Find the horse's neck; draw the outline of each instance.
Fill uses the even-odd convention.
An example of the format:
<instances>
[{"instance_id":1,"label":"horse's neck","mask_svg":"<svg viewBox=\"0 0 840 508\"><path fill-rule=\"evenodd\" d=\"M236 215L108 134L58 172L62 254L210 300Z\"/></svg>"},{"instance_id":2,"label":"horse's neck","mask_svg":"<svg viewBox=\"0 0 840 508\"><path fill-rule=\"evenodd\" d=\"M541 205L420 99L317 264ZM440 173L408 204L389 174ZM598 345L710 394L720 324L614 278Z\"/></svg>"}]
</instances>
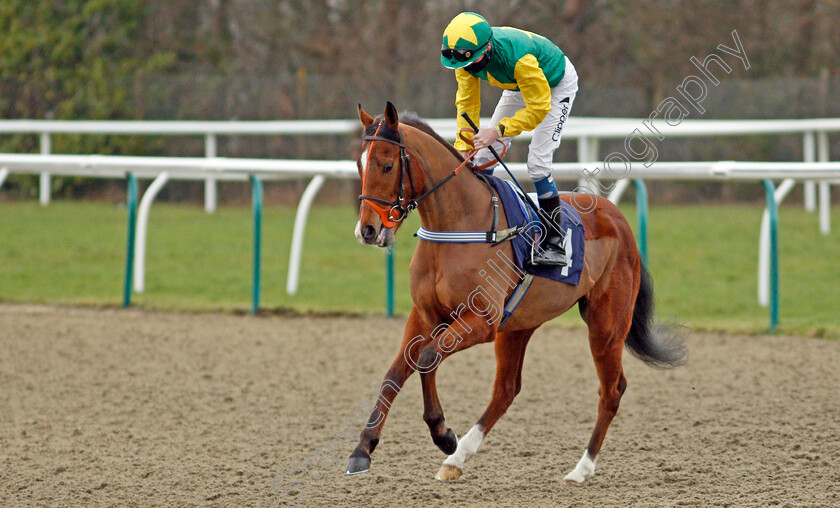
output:
<instances>
[{"instance_id":1,"label":"horse's neck","mask_svg":"<svg viewBox=\"0 0 840 508\"><path fill-rule=\"evenodd\" d=\"M418 209L423 227L435 231L478 231L486 229L490 226L490 197L486 186L465 168L457 175L437 189L418 205ZM424 133L418 131L415 135L415 149L425 172L424 193L448 176L462 162L437 141Z\"/></svg>"}]
</instances>

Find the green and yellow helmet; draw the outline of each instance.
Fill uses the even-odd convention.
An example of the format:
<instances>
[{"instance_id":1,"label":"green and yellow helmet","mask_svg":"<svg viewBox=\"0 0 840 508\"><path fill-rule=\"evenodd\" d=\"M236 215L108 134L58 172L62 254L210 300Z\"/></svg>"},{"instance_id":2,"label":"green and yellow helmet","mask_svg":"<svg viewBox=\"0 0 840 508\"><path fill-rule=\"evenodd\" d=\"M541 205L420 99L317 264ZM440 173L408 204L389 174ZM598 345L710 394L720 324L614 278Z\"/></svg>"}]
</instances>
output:
<instances>
[{"instance_id":1,"label":"green and yellow helmet","mask_svg":"<svg viewBox=\"0 0 840 508\"><path fill-rule=\"evenodd\" d=\"M444 31L441 50L441 62L443 66L452 69L457 69L470 65L484 53L488 42L491 38L492 32L490 25L481 15L470 12L462 12L452 19Z\"/></svg>"}]
</instances>

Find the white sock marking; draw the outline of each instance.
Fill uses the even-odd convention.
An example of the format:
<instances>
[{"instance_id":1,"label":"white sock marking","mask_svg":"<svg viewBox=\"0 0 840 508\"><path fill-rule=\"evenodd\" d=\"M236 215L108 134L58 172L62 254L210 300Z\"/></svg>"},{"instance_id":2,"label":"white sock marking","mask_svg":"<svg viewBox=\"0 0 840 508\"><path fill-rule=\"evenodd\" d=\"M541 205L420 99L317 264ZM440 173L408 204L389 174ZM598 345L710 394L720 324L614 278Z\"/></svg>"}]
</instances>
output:
<instances>
[{"instance_id":1,"label":"white sock marking","mask_svg":"<svg viewBox=\"0 0 840 508\"><path fill-rule=\"evenodd\" d=\"M481 426L476 423L462 439L458 441L457 450L444 461L444 465L451 465L463 469L464 462L476 453L485 435Z\"/></svg>"},{"instance_id":2,"label":"white sock marking","mask_svg":"<svg viewBox=\"0 0 840 508\"><path fill-rule=\"evenodd\" d=\"M593 475L595 470L595 461L598 459L591 459L587 449L573 471L564 477L564 481L571 482L582 483Z\"/></svg>"}]
</instances>

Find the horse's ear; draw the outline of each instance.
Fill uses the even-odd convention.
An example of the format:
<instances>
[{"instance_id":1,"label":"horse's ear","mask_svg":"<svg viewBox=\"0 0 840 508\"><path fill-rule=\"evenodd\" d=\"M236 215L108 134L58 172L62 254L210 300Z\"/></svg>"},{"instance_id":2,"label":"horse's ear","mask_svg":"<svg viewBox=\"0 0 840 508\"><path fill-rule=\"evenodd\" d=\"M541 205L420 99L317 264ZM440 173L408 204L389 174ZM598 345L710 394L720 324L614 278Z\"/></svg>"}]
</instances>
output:
<instances>
[{"instance_id":1,"label":"horse's ear","mask_svg":"<svg viewBox=\"0 0 840 508\"><path fill-rule=\"evenodd\" d=\"M371 116L364 111L362 105L358 103L358 110L359 118L364 127L366 128L372 124L374 120Z\"/></svg>"},{"instance_id":2,"label":"horse's ear","mask_svg":"<svg viewBox=\"0 0 840 508\"><path fill-rule=\"evenodd\" d=\"M386 124L390 129L394 130L398 130L399 117L395 106L388 100L384 113Z\"/></svg>"}]
</instances>

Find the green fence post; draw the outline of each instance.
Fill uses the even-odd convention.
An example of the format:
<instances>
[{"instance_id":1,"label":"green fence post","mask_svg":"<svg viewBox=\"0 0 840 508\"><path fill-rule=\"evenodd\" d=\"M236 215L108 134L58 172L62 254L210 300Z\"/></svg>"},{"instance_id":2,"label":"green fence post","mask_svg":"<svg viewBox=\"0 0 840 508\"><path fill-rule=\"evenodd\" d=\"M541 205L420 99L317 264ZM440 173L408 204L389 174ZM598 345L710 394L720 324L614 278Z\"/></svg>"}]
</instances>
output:
<instances>
[{"instance_id":1,"label":"green fence post","mask_svg":"<svg viewBox=\"0 0 840 508\"><path fill-rule=\"evenodd\" d=\"M261 256L261 223L263 194L262 189L262 183L256 175L251 175L250 179L252 186L252 201L254 220L254 238L253 257L252 314L256 315L259 307L260 299L260 278Z\"/></svg>"},{"instance_id":2,"label":"green fence post","mask_svg":"<svg viewBox=\"0 0 840 508\"><path fill-rule=\"evenodd\" d=\"M394 278L394 252L395 244L393 244L386 250L386 315L389 317L393 317L394 313L395 297Z\"/></svg>"},{"instance_id":3,"label":"green fence post","mask_svg":"<svg viewBox=\"0 0 840 508\"><path fill-rule=\"evenodd\" d=\"M134 174L130 172L127 175L127 197L128 217L127 250L125 276L124 282L123 307L128 307L130 303L133 273L134 255L134 245L136 234L136 226L137 196L138 192L137 185L137 180Z\"/></svg>"},{"instance_id":4,"label":"green fence post","mask_svg":"<svg viewBox=\"0 0 840 508\"><path fill-rule=\"evenodd\" d=\"M770 332L773 332L779 323L779 263L778 240L778 211L774 194L775 187L772 181L768 179L762 180L765 190L768 214L769 216L770 240L770 328Z\"/></svg>"},{"instance_id":5,"label":"green fence post","mask_svg":"<svg viewBox=\"0 0 840 508\"><path fill-rule=\"evenodd\" d=\"M648 197L645 183L639 179L635 179L634 183L636 190L637 220L638 220L638 245L641 258L645 265L648 265L647 231L648 213Z\"/></svg>"}]
</instances>

